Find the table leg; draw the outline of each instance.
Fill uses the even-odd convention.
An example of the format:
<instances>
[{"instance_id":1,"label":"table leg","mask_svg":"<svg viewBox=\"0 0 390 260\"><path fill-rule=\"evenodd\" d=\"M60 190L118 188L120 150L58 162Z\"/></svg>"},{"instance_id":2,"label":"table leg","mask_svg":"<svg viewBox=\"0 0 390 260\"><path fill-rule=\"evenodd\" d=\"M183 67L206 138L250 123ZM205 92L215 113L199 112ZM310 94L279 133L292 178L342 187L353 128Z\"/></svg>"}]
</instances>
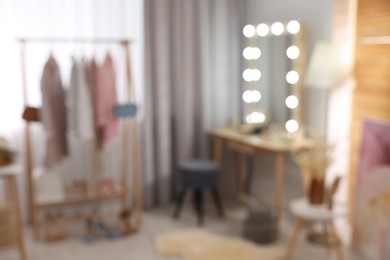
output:
<instances>
[{"instance_id":1,"label":"table leg","mask_svg":"<svg viewBox=\"0 0 390 260\"><path fill-rule=\"evenodd\" d=\"M27 259L26 255L24 239L22 226L21 225L21 221L19 204L19 200L17 188L16 179L12 176L9 180L11 195L15 203L14 206L15 217L17 234L20 253L21 260L22 259L23 260Z\"/></svg>"},{"instance_id":2,"label":"table leg","mask_svg":"<svg viewBox=\"0 0 390 260\"><path fill-rule=\"evenodd\" d=\"M13 211L13 207L15 207L13 200L14 201L12 190L11 184L12 185L11 181L11 177L7 177L4 179L5 183L4 188L5 202L6 206L12 211Z\"/></svg>"},{"instance_id":3,"label":"table leg","mask_svg":"<svg viewBox=\"0 0 390 260\"><path fill-rule=\"evenodd\" d=\"M237 152L237 175L239 186L239 195L241 196L245 194L245 182L244 178L245 170L245 156L243 153L239 152Z\"/></svg>"},{"instance_id":4,"label":"table leg","mask_svg":"<svg viewBox=\"0 0 390 260\"><path fill-rule=\"evenodd\" d=\"M245 185L245 192L249 195L251 194L251 190L250 190L253 177L253 155L248 155L250 154L246 155L246 162Z\"/></svg>"},{"instance_id":5,"label":"table leg","mask_svg":"<svg viewBox=\"0 0 390 260\"><path fill-rule=\"evenodd\" d=\"M275 181L275 207L277 219L279 221L281 214L283 203L282 199L283 195L284 172L284 168L285 162L284 153L282 152L277 152L276 155L275 174L276 174Z\"/></svg>"},{"instance_id":6,"label":"table leg","mask_svg":"<svg viewBox=\"0 0 390 260\"><path fill-rule=\"evenodd\" d=\"M215 163L221 164L222 159L223 147L223 140L220 138L216 137L215 139L213 155L213 159Z\"/></svg>"},{"instance_id":7,"label":"table leg","mask_svg":"<svg viewBox=\"0 0 390 260\"><path fill-rule=\"evenodd\" d=\"M291 259L294 249L296 243L300 232L302 228L304 222L303 219L297 218L292 236L289 242L286 254L285 256L285 260L287 260Z\"/></svg>"}]
</instances>

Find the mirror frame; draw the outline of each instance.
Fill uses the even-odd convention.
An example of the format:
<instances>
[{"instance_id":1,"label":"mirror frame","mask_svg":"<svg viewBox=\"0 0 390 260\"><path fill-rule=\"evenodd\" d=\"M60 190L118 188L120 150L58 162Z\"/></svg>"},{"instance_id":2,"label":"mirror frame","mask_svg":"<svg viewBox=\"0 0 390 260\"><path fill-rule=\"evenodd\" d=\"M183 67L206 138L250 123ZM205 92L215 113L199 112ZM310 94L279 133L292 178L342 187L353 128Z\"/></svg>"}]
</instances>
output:
<instances>
[{"instance_id":1,"label":"mirror frame","mask_svg":"<svg viewBox=\"0 0 390 260\"><path fill-rule=\"evenodd\" d=\"M303 124L303 107L304 103L303 96L303 84L305 75L306 61L306 31L304 23L293 20L288 22L261 23L256 26L251 24L244 26L243 30L243 34L246 39L246 43L242 50L243 64L242 76L243 80L243 85L241 101L243 104L243 122L249 123L270 123L263 112L259 112L259 108L256 104L260 101L261 95L257 82L261 79L261 71L257 68L258 59L261 59L261 51L252 49L259 49L256 43L259 38L291 35L292 46L297 46L299 49L299 56L294 59L289 58L286 53L286 59L290 60L290 71L296 71L300 79L295 83L285 82L292 87L291 95L297 97L298 101L298 105L293 108L285 107L290 110L290 117L285 123L284 128L290 133L296 133ZM279 32L276 30L279 26Z\"/></svg>"}]
</instances>

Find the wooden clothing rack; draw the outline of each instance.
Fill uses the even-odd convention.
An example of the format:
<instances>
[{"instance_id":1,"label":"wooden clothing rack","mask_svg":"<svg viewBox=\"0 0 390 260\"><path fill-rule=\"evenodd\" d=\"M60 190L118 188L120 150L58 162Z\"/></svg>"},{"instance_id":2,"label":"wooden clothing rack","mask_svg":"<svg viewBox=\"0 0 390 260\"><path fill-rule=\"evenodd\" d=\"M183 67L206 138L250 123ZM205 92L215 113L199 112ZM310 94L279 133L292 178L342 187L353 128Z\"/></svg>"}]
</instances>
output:
<instances>
[{"instance_id":1,"label":"wooden clothing rack","mask_svg":"<svg viewBox=\"0 0 390 260\"><path fill-rule=\"evenodd\" d=\"M130 115L125 117L121 117L123 124L123 149L122 172L122 192L108 195L103 195L96 191L96 194L78 198L67 198L50 202L41 202L37 201L37 194L33 171L32 147L30 130L32 122L27 120L25 126L25 163L28 208L29 216L29 222L33 225L35 237L39 237L39 229L43 222L39 220L39 211L44 209L59 208L73 205L101 203L106 201L117 200L122 200L122 207L126 210L129 206L129 198L133 197L133 211L135 219L135 225L138 229L142 224L142 216L143 208L141 184L141 166L139 129L139 125L135 116ZM26 45L31 42L40 43L48 43L52 44L59 43L84 44L117 44L122 47L125 58L127 84L126 95L129 102L135 103L135 91L134 93L130 48L132 43L131 39L99 38L18 38L20 45L22 73L23 97L25 107L28 107L28 91L26 71ZM101 166L99 162L99 155L96 147L95 150L95 174L94 172L95 192L100 178ZM130 139L132 143L133 167L132 171L133 179L132 183L133 189L129 191L129 176L130 166L126 158L129 158L130 150L129 143ZM93 215L87 213L83 218L88 218ZM75 219L80 219L79 214ZM97 215L94 212L93 216Z\"/></svg>"}]
</instances>

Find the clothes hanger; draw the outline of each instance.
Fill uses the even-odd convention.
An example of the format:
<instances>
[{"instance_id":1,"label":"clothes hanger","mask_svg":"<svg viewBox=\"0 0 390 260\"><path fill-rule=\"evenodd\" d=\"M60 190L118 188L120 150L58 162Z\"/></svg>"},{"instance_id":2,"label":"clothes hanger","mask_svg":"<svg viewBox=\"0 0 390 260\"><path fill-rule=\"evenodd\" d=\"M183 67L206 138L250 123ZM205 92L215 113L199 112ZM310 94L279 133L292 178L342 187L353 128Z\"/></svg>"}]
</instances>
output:
<instances>
[{"instance_id":1,"label":"clothes hanger","mask_svg":"<svg viewBox=\"0 0 390 260\"><path fill-rule=\"evenodd\" d=\"M54 52L53 43L51 42L49 42L49 60L54 59Z\"/></svg>"}]
</instances>

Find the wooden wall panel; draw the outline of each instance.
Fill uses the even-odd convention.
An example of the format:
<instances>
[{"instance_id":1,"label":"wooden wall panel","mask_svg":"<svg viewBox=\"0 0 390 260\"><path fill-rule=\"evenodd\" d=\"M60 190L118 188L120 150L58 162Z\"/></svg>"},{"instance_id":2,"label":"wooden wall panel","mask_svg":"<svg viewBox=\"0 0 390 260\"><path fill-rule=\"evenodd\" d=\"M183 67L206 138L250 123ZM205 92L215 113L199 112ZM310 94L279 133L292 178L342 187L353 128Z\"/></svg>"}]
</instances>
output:
<instances>
[{"instance_id":1,"label":"wooden wall panel","mask_svg":"<svg viewBox=\"0 0 390 260\"><path fill-rule=\"evenodd\" d=\"M355 74L357 85L353 98L351 133L350 182L350 202L353 202L355 192L356 176L359 162L360 146L362 134L362 121L366 118L371 118L390 121L390 42L379 44L367 44L367 39L374 39L377 37L390 36L390 0L358 0L356 43L356 51Z\"/></svg>"}]
</instances>

